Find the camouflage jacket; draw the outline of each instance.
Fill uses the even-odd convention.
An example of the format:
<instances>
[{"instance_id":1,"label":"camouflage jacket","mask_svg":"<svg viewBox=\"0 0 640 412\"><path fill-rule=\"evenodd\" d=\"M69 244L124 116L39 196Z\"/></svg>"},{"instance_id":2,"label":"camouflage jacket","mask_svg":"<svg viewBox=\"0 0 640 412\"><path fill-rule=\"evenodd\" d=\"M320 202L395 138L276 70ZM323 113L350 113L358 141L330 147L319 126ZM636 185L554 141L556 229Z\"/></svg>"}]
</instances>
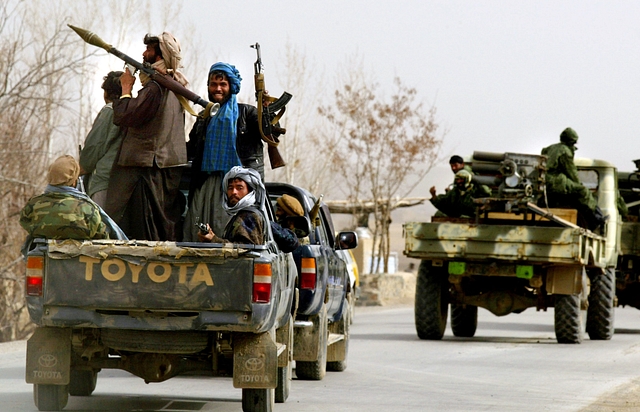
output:
<instances>
[{"instance_id":1,"label":"camouflage jacket","mask_svg":"<svg viewBox=\"0 0 640 412\"><path fill-rule=\"evenodd\" d=\"M578 174L578 170L574 162L574 149L563 143L557 143L543 149L541 154L548 156L546 178L547 184L552 191L561 193L566 191L565 185L567 180L576 183L581 184ZM565 178L558 178L561 174Z\"/></svg>"},{"instance_id":2,"label":"camouflage jacket","mask_svg":"<svg viewBox=\"0 0 640 412\"><path fill-rule=\"evenodd\" d=\"M54 239L109 239L107 228L101 217L100 208L94 203L88 200L73 196L65 193L48 192L31 198L22 210L20 216L20 224L29 234L33 238L40 237Z\"/></svg>"},{"instance_id":3,"label":"camouflage jacket","mask_svg":"<svg viewBox=\"0 0 640 412\"><path fill-rule=\"evenodd\" d=\"M483 185L472 184L469 190L462 192L455 186L445 194L442 194L430 199L431 203L441 212L450 217L475 216L476 210L476 206L473 202L474 198L490 197L491 191L487 186Z\"/></svg>"}]
</instances>

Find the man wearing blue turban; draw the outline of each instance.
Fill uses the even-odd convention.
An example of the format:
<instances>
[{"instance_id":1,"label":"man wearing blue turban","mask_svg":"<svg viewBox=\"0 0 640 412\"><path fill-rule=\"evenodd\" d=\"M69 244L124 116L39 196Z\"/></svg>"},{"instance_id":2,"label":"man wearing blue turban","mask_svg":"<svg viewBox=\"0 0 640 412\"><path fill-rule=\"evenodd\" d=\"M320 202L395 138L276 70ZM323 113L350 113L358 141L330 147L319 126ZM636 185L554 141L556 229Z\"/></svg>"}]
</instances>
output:
<instances>
[{"instance_id":1,"label":"man wearing blue turban","mask_svg":"<svg viewBox=\"0 0 640 412\"><path fill-rule=\"evenodd\" d=\"M242 79L237 69L233 65L219 62L210 67L207 84L209 100L220 104L220 108L216 115L211 118L197 120L190 133L187 145L188 158L192 160L191 177L189 192L189 208L186 216L183 233L183 241L198 241L196 223L209 223L215 233L222 233L229 218L222 208L224 191L222 185L223 176L235 166L242 166L256 170L262 179L264 178L264 159L263 146L258 123L257 109L253 106L236 102Z\"/></svg>"}]
</instances>

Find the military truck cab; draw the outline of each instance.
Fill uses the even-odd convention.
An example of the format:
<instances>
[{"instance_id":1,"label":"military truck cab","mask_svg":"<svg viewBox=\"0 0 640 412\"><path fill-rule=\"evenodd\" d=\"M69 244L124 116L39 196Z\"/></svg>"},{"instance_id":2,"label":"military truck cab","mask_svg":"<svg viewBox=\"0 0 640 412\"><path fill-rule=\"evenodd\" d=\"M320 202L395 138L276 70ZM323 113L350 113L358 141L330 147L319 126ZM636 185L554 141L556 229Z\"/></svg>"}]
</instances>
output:
<instances>
[{"instance_id":1,"label":"military truck cab","mask_svg":"<svg viewBox=\"0 0 640 412\"><path fill-rule=\"evenodd\" d=\"M476 332L478 307L484 308L499 316L520 312L532 306L541 311L554 306L556 339L561 343L578 343L582 341L584 326L581 312L587 310L586 329L592 339L610 339L613 333L613 289L619 231L619 220L616 205L616 168L609 163L600 160L576 159L580 177L585 185L597 196L599 206L609 217L605 225L595 233L579 226L579 217L576 209L548 208L545 199L546 156L528 154L475 152L470 162L474 172L474 184L488 184L492 190L491 198L475 199L478 214L471 218L432 217L430 222L408 222L404 226L406 256L422 259L418 275L415 302L415 320L418 336L423 339L441 339L445 330L449 306L451 306L451 326L455 336L472 337Z\"/></svg>"}]
</instances>

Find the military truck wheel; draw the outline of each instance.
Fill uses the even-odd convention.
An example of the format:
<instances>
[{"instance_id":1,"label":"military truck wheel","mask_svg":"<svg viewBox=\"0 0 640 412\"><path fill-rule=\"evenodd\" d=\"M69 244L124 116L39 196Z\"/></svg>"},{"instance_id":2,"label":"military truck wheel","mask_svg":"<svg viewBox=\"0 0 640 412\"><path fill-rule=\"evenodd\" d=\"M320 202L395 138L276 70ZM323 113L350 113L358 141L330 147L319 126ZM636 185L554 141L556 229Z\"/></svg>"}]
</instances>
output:
<instances>
[{"instance_id":1,"label":"military truck wheel","mask_svg":"<svg viewBox=\"0 0 640 412\"><path fill-rule=\"evenodd\" d=\"M445 275L443 268L436 268L431 266L431 262L423 260L420 265L417 279L415 301L415 322L417 334L420 339L439 340L443 337L446 326L448 311L448 281Z\"/></svg>"},{"instance_id":2,"label":"military truck wheel","mask_svg":"<svg viewBox=\"0 0 640 412\"><path fill-rule=\"evenodd\" d=\"M341 320L330 325L329 328L330 333L342 334L344 337L343 341L334 343L332 347L336 345L343 345L344 349L344 359L340 361L333 361L327 362L327 370L341 372L345 370L347 366L349 343L349 338L351 311L348 299L345 303L346 307L344 308Z\"/></svg>"},{"instance_id":3,"label":"military truck wheel","mask_svg":"<svg viewBox=\"0 0 640 412\"><path fill-rule=\"evenodd\" d=\"M613 303L615 296L615 275L614 270L609 268L603 273L598 273L590 276L591 286L589 297L589 304L587 314L586 330L591 340L609 340L613 336L614 330L614 308Z\"/></svg>"},{"instance_id":4,"label":"military truck wheel","mask_svg":"<svg viewBox=\"0 0 640 412\"><path fill-rule=\"evenodd\" d=\"M555 295L554 312L555 332L558 343L572 343L576 344L581 343L583 332L583 321L580 309L580 295Z\"/></svg>"},{"instance_id":5,"label":"military truck wheel","mask_svg":"<svg viewBox=\"0 0 640 412\"><path fill-rule=\"evenodd\" d=\"M33 389L34 402L39 411L60 411L67 405L69 393L68 392L68 385L56 385L34 384Z\"/></svg>"},{"instance_id":6,"label":"military truck wheel","mask_svg":"<svg viewBox=\"0 0 640 412\"><path fill-rule=\"evenodd\" d=\"M242 388L242 408L243 412L272 412L274 408L274 389L256 389Z\"/></svg>"},{"instance_id":7,"label":"military truck wheel","mask_svg":"<svg viewBox=\"0 0 640 412\"><path fill-rule=\"evenodd\" d=\"M296 375L299 379L308 380L322 380L326 374L327 358L328 328L327 311L326 304L323 304L321 311L317 316L320 328L319 335L319 355L317 361L296 361Z\"/></svg>"},{"instance_id":8,"label":"military truck wheel","mask_svg":"<svg viewBox=\"0 0 640 412\"><path fill-rule=\"evenodd\" d=\"M90 396L96 388L97 380L97 370L76 370L72 369L70 373L69 394L73 396Z\"/></svg>"},{"instance_id":9,"label":"military truck wheel","mask_svg":"<svg viewBox=\"0 0 640 412\"><path fill-rule=\"evenodd\" d=\"M469 305L461 305L451 304L451 326L454 336L461 337L474 337L477 328L478 312L478 307Z\"/></svg>"}]
</instances>

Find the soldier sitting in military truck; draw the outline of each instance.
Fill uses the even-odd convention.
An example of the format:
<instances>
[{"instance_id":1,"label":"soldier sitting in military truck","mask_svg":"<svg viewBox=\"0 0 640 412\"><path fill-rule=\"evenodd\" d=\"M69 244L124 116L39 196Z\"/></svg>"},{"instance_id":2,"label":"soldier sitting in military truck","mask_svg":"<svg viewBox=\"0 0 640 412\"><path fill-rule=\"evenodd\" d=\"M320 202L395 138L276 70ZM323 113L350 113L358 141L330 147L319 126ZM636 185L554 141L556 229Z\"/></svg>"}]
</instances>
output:
<instances>
[{"instance_id":1,"label":"soldier sitting in military truck","mask_svg":"<svg viewBox=\"0 0 640 412\"><path fill-rule=\"evenodd\" d=\"M575 145L578 140L578 134L571 128L567 128L560 134L560 142L542 149L541 154L547 156L546 186L548 207L570 207L576 209L585 222L585 226L591 230L595 230L604 223L607 219L597 205L597 200L589 190L580 181L577 168L574 162L574 154L577 149Z\"/></svg>"},{"instance_id":2,"label":"soldier sitting in military truck","mask_svg":"<svg viewBox=\"0 0 640 412\"><path fill-rule=\"evenodd\" d=\"M476 198L490 197L491 193L490 188L484 185L476 184L472 183L472 174L466 170L461 169L455 175L453 188L444 194L436 195L436 190L435 186L430 188L431 197L430 202L440 211L435 215L442 215L450 217L472 217L476 215L476 206L473 201Z\"/></svg>"},{"instance_id":3,"label":"soldier sitting in military truck","mask_svg":"<svg viewBox=\"0 0 640 412\"><path fill-rule=\"evenodd\" d=\"M75 239L79 240L90 239L127 239L124 233L103 210L84 193L75 188L79 175L80 167L76 160L70 155L65 155L56 159L50 166L48 172L48 185L43 194L31 198L20 212L20 224L28 233L24 251L28 250L31 240L37 237L55 239Z\"/></svg>"}]
</instances>

